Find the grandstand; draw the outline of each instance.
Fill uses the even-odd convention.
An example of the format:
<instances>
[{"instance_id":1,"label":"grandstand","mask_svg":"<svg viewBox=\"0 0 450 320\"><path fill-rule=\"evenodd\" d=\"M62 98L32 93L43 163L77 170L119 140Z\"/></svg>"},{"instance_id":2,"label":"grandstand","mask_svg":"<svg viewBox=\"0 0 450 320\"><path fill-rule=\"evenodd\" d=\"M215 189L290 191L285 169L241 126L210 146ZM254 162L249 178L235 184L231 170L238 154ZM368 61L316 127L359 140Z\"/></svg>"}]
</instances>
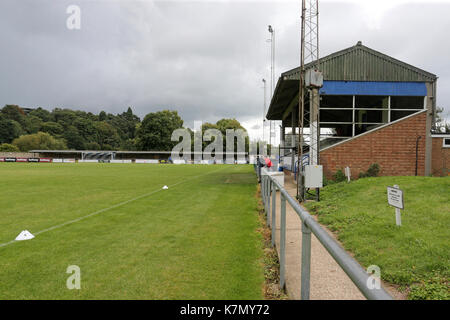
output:
<instances>
[{"instance_id":1,"label":"grandstand","mask_svg":"<svg viewBox=\"0 0 450 320\"><path fill-rule=\"evenodd\" d=\"M86 161L95 160L99 161L130 160L134 162L137 160L157 160L161 162L170 162L172 153L171 151L104 151L82 150L31 150L30 152L42 158L63 159L73 159L79 161ZM249 163L249 157L247 152L217 152L213 154L213 158L207 162L211 164L216 163ZM203 152L191 152L187 151L182 153L181 158L183 158L185 163L202 163L206 164L206 160L202 160ZM234 160L230 162L226 160L232 156Z\"/></svg>"}]
</instances>

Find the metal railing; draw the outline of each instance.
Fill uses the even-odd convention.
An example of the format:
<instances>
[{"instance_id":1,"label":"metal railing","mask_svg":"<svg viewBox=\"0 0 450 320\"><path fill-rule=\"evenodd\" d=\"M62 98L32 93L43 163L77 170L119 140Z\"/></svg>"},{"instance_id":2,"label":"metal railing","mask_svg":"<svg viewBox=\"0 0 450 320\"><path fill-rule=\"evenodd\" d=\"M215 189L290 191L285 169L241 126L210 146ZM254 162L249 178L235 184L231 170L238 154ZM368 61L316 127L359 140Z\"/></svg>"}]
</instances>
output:
<instances>
[{"instance_id":1,"label":"metal railing","mask_svg":"<svg viewBox=\"0 0 450 320\"><path fill-rule=\"evenodd\" d=\"M286 259L286 203L287 201L300 218L302 222L301 283L301 300L308 300L310 296L310 275L311 253L311 233L313 233L333 258L340 266L367 299L374 300L390 300L393 298L382 288L377 289L376 286L371 289L368 283L372 282L373 278L362 268L358 262L354 259L316 222L311 215L300 206L297 200L292 197L274 178L269 175L262 174L259 169L256 171L261 182L261 194L267 216L267 224L271 227L272 245L275 246L276 214L276 191L280 191L280 249L280 287L284 289L286 281L285 277Z\"/></svg>"}]
</instances>

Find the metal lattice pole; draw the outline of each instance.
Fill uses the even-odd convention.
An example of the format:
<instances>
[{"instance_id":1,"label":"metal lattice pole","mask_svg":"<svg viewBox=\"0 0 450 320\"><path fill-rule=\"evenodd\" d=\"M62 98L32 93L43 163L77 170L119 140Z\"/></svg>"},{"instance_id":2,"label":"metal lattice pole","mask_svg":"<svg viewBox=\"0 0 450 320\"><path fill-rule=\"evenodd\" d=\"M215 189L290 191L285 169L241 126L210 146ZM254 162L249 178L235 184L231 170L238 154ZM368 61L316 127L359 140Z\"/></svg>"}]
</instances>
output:
<instances>
[{"instance_id":1,"label":"metal lattice pole","mask_svg":"<svg viewBox=\"0 0 450 320\"><path fill-rule=\"evenodd\" d=\"M299 126L298 153L298 163L297 196L300 201L303 201L305 197L305 185L303 169L303 147L305 140L305 135L304 131L305 125L305 115L309 115L309 125L310 131L309 136L310 148L309 157L312 164L318 164L319 142L320 139L317 139L317 133L320 129L318 120L318 112L319 108L318 103L318 89L313 87L310 97L311 104L309 113L305 108L305 99L308 91L306 87L305 78L305 64L309 63L313 64L312 69L319 70L319 19L318 0L302 0L301 29L301 43L300 66L299 99ZM317 112L310 112L314 110Z\"/></svg>"}]
</instances>

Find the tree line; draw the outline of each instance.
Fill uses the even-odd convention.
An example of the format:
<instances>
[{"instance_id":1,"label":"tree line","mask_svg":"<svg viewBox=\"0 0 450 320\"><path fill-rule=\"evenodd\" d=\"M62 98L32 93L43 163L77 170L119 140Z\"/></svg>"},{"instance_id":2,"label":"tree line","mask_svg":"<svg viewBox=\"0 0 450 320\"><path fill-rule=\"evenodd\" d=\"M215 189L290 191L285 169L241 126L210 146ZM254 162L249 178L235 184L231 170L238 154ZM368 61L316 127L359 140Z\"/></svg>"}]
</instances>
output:
<instances>
[{"instance_id":1,"label":"tree line","mask_svg":"<svg viewBox=\"0 0 450 320\"><path fill-rule=\"evenodd\" d=\"M171 141L172 132L177 129L183 128L184 120L178 115L178 111L164 110L147 114L142 121L138 116L134 114L130 106L125 112L118 114L113 114L102 111L98 114L76 110L56 108L51 111L46 110L40 107L35 109L23 108L16 105L5 105L0 112L0 152L8 152L36 150L40 149L51 150L100 150L143 151L169 151L178 143ZM217 129L225 134L226 129L242 129L246 131L236 119L221 119L214 124L208 123L203 124L202 131L211 128ZM188 128L193 138L195 132Z\"/></svg>"}]
</instances>

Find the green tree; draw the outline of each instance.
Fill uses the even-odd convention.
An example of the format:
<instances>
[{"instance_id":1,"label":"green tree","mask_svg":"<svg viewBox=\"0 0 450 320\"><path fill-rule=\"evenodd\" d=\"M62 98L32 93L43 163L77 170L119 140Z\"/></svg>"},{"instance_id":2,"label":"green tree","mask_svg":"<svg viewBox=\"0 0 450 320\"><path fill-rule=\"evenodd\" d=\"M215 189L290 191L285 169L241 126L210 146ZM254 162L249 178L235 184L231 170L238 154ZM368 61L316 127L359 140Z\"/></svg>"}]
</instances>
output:
<instances>
[{"instance_id":1,"label":"green tree","mask_svg":"<svg viewBox=\"0 0 450 320\"><path fill-rule=\"evenodd\" d=\"M105 121L95 122L95 128L97 132L97 138L96 142L100 145L101 150L109 150L118 148L120 145L120 138L118 134L116 129L107 122Z\"/></svg>"},{"instance_id":2,"label":"green tree","mask_svg":"<svg viewBox=\"0 0 450 320\"><path fill-rule=\"evenodd\" d=\"M97 140L97 131L95 127L95 122L90 119L90 117L86 117L86 118L79 117L73 122L73 126L77 129L80 136L81 136L85 143L92 142L96 142Z\"/></svg>"},{"instance_id":3,"label":"green tree","mask_svg":"<svg viewBox=\"0 0 450 320\"><path fill-rule=\"evenodd\" d=\"M232 129L236 130L238 129L242 129L245 131L247 130L243 127L242 126L238 120L234 119L225 119L225 118L216 122L216 124L220 131L225 135L226 133L226 129Z\"/></svg>"},{"instance_id":4,"label":"green tree","mask_svg":"<svg viewBox=\"0 0 450 320\"><path fill-rule=\"evenodd\" d=\"M42 121L47 122L54 121L54 118L50 112L40 107L36 109L35 109L28 114L34 116L35 116L41 119Z\"/></svg>"},{"instance_id":5,"label":"green tree","mask_svg":"<svg viewBox=\"0 0 450 320\"><path fill-rule=\"evenodd\" d=\"M74 110L57 108L52 111L53 118L54 116L55 121L65 128L69 127L74 122L77 117L77 114L73 111Z\"/></svg>"},{"instance_id":6,"label":"green tree","mask_svg":"<svg viewBox=\"0 0 450 320\"><path fill-rule=\"evenodd\" d=\"M41 132L45 132L55 137L61 137L64 132L64 130L63 126L55 122L50 121L48 122L44 122L41 127Z\"/></svg>"},{"instance_id":7,"label":"green tree","mask_svg":"<svg viewBox=\"0 0 450 320\"><path fill-rule=\"evenodd\" d=\"M137 116L133 114L131 107L129 107L127 111L118 116L125 121L125 127L123 128L128 134L127 133L127 138L134 139L135 137L137 123L138 125L140 122L140 118Z\"/></svg>"},{"instance_id":8,"label":"green tree","mask_svg":"<svg viewBox=\"0 0 450 320\"><path fill-rule=\"evenodd\" d=\"M218 129L222 132L223 135L224 151L226 150L226 131L227 129L238 130L242 130L246 133L247 131L240 123L238 120L234 119L222 119L218 121L217 121L216 125ZM247 134L245 137L245 149L247 153L249 150L249 138ZM237 141L234 141L234 150L237 151Z\"/></svg>"},{"instance_id":9,"label":"green tree","mask_svg":"<svg viewBox=\"0 0 450 320\"><path fill-rule=\"evenodd\" d=\"M203 139L205 136L205 132L210 129L216 129L220 131L221 131L219 127L215 124L210 123L206 122L207 123L203 123L201 129ZM203 151L207 146L215 141L215 138L214 138L210 141L203 141L202 146ZM193 136L191 140L192 146L194 146L194 141ZM223 136L223 139L225 139L225 136ZM222 150L225 151L225 150L226 149Z\"/></svg>"},{"instance_id":10,"label":"green tree","mask_svg":"<svg viewBox=\"0 0 450 320\"><path fill-rule=\"evenodd\" d=\"M20 150L14 145L6 143L4 143L0 145L0 152L19 152Z\"/></svg>"},{"instance_id":11,"label":"green tree","mask_svg":"<svg viewBox=\"0 0 450 320\"><path fill-rule=\"evenodd\" d=\"M137 151L136 140L137 139L128 139L123 142L122 143L120 149L126 151Z\"/></svg>"},{"instance_id":12,"label":"green tree","mask_svg":"<svg viewBox=\"0 0 450 320\"><path fill-rule=\"evenodd\" d=\"M100 121L105 121L107 118L107 116L105 112L103 111L102 110L99 114L98 119Z\"/></svg>"},{"instance_id":13,"label":"green tree","mask_svg":"<svg viewBox=\"0 0 450 320\"><path fill-rule=\"evenodd\" d=\"M98 116L92 113L93 112L88 112L86 115L86 119L88 119L92 121L98 121Z\"/></svg>"},{"instance_id":14,"label":"green tree","mask_svg":"<svg viewBox=\"0 0 450 320\"><path fill-rule=\"evenodd\" d=\"M178 143L171 141L172 132L177 129L182 128L183 122L177 111L164 110L162 111L147 114L141 124L136 134L137 140L137 145L139 150L169 151Z\"/></svg>"},{"instance_id":15,"label":"green tree","mask_svg":"<svg viewBox=\"0 0 450 320\"><path fill-rule=\"evenodd\" d=\"M40 130L43 124L43 122L39 117L32 115L27 115L24 120L23 129L28 133L36 133L42 130Z\"/></svg>"},{"instance_id":16,"label":"green tree","mask_svg":"<svg viewBox=\"0 0 450 320\"><path fill-rule=\"evenodd\" d=\"M84 141L78 130L75 126L69 126L64 132L63 136L67 143L67 147L70 149L80 150L84 149Z\"/></svg>"},{"instance_id":17,"label":"green tree","mask_svg":"<svg viewBox=\"0 0 450 320\"><path fill-rule=\"evenodd\" d=\"M23 135L13 141L13 145L19 148L20 151L27 152L31 150L61 150L68 149L63 139L57 139L47 133L39 132L35 134Z\"/></svg>"},{"instance_id":18,"label":"green tree","mask_svg":"<svg viewBox=\"0 0 450 320\"><path fill-rule=\"evenodd\" d=\"M4 118L2 114L0 112L0 143L10 143L16 138L20 136L23 132L23 130L20 124L16 121L5 118Z\"/></svg>"},{"instance_id":19,"label":"green tree","mask_svg":"<svg viewBox=\"0 0 450 320\"><path fill-rule=\"evenodd\" d=\"M15 105L6 105L2 108L1 113L4 118L18 122L21 125L23 125L25 121L25 114L24 112L19 106Z\"/></svg>"}]
</instances>

